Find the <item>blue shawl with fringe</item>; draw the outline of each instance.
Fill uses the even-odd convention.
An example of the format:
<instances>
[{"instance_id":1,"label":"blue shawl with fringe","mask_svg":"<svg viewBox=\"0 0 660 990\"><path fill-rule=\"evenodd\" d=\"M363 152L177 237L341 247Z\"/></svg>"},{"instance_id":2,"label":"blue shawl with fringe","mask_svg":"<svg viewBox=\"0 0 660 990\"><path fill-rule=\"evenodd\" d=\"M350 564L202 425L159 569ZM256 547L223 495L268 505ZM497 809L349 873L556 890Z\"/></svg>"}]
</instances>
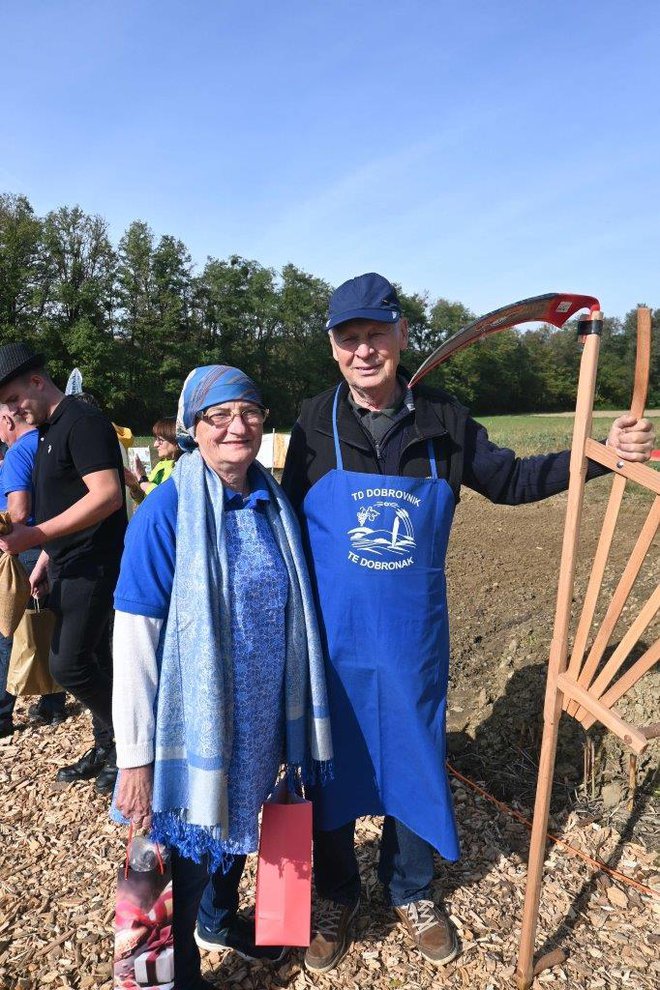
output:
<instances>
[{"instance_id":1,"label":"blue shawl with fringe","mask_svg":"<svg viewBox=\"0 0 660 990\"><path fill-rule=\"evenodd\" d=\"M153 804L153 835L158 841L173 843L183 855L199 861L208 852L213 870L235 852L227 787L232 748L233 663L227 574L228 566L224 534L224 500L221 480L206 466L198 450L179 459L172 476L178 492L176 564L169 612L161 639L162 654L157 698ZM322 780L331 773L332 750L322 647L317 626L313 597L296 517L280 486L255 462L262 485L270 491L271 499L266 508L267 517L288 572L289 590L286 612L285 710L285 756L287 772L300 774L305 781Z\"/></svg>"}]
</instances>

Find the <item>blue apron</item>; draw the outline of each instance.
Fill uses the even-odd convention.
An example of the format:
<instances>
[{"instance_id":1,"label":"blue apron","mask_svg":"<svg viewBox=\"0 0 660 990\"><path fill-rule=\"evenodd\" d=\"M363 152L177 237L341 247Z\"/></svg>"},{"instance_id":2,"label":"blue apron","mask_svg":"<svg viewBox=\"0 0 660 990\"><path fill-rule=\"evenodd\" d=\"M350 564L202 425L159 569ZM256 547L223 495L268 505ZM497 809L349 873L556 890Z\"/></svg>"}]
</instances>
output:
<instances>
[{"instance_id":1,"label":"blue apron","mask_svg":"<svg viewBox=\"0 0 660 990\"><path fill-rule=\"evenodd\" d=\"M436 848L446 859L458 859L459 847L445 762L445 722L449 651L449 638L444 565L455 500L448 482L438 478L432 443L428 442L432 478L420 479L344 471L337 425L338 388L333 405L333 428L337 466L311 487L302 506L327 649L327 682L332 725L335 777L330 783L312 789L316 827L328 831L364 815L391 815Z\"/></svg>"}]
</instances>

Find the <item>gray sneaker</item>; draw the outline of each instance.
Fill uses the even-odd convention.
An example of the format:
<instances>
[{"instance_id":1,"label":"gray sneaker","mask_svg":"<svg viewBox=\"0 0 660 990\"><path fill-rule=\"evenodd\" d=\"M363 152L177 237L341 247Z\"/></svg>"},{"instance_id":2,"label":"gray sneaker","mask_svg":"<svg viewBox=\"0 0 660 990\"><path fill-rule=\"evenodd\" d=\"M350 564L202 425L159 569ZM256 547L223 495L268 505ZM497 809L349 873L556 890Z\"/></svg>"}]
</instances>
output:
<instances>
[{"instance_id":1,"label":"gray sneaker","mask_svg":"<svg viewBox=\"0 0 660 990\"><path fill-rule=\"evenodd\" d=\"M318 902L314 909L314 930L312 940L305 954L305 968L313 972L325 972L335 967L347 952L350 941L351 926L359 907L359 898L353 903L346 905L326 900Z\"/></svg>"},{"instance_id":2,"label":"gray sneaker","mask_svg":"<svg viewBox=\"0 0 660 990\"><path fill-rule=\"evenodd\" d=\"M437 907L432 900L419 900L394 908L395 912L404 924L412 938L414 943L424 958L435 965L446 965L458 955L459 949L458 940L453 925L444 911Z\"/></svg>"}]
</instances>

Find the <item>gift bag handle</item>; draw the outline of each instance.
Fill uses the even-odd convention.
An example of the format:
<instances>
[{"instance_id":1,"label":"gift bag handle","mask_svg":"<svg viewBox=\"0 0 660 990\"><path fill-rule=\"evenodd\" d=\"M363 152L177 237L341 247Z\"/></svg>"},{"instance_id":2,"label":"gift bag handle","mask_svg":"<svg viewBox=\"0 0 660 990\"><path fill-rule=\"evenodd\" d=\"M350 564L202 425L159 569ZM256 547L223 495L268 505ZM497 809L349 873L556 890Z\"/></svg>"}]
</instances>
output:
<instances>
[{"instance_id":1,"label":"gift bag handle","mask_svg":"<svg viewBox=\"0 0 660 990\"><path fill-rule=\"evenodd\" d=\"M128 878L130 850L134 839L134 823L131 821L129 825L129 831L127 843L124 870L124 876L126 880ZM159 870L162 875L166 871L158 843L154 843L154 847L158 863Z\"/></svg>"}]
</instances>

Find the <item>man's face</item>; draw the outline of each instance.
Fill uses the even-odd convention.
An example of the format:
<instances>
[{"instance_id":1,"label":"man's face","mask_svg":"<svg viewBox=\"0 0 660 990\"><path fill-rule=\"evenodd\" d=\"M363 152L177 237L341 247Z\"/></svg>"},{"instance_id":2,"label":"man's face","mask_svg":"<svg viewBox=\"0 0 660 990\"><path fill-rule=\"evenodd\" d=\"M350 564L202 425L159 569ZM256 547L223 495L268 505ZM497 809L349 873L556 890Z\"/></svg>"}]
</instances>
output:
<instances>
[{"instance_id":1,"label":"man's face","mask_svg":"<svg viewBox=\"0 0 660 990\"><path fill-rule=\"evenodd\" d=\"M394 386L401 351L408 345L408 321L402 317L396 325L364 319L356 319L340 324L331 331L330 338L333 356L338 363L340 370L350 387L360 392L376 392Z\"/></svg>"},{"instance_id":2,"label":"man's face","mask_svg":"<svg viewBox=\"0 0 660 990\"><path fill-rule=\"evenodd\" d=\"M0 386L0 403L5 405L9 414L22 420L27 424L37 426L44 422L48 417L48 403L44 393L44 380L37 374L31 375L27 374Z\"/></svg>"}]
</instances>

